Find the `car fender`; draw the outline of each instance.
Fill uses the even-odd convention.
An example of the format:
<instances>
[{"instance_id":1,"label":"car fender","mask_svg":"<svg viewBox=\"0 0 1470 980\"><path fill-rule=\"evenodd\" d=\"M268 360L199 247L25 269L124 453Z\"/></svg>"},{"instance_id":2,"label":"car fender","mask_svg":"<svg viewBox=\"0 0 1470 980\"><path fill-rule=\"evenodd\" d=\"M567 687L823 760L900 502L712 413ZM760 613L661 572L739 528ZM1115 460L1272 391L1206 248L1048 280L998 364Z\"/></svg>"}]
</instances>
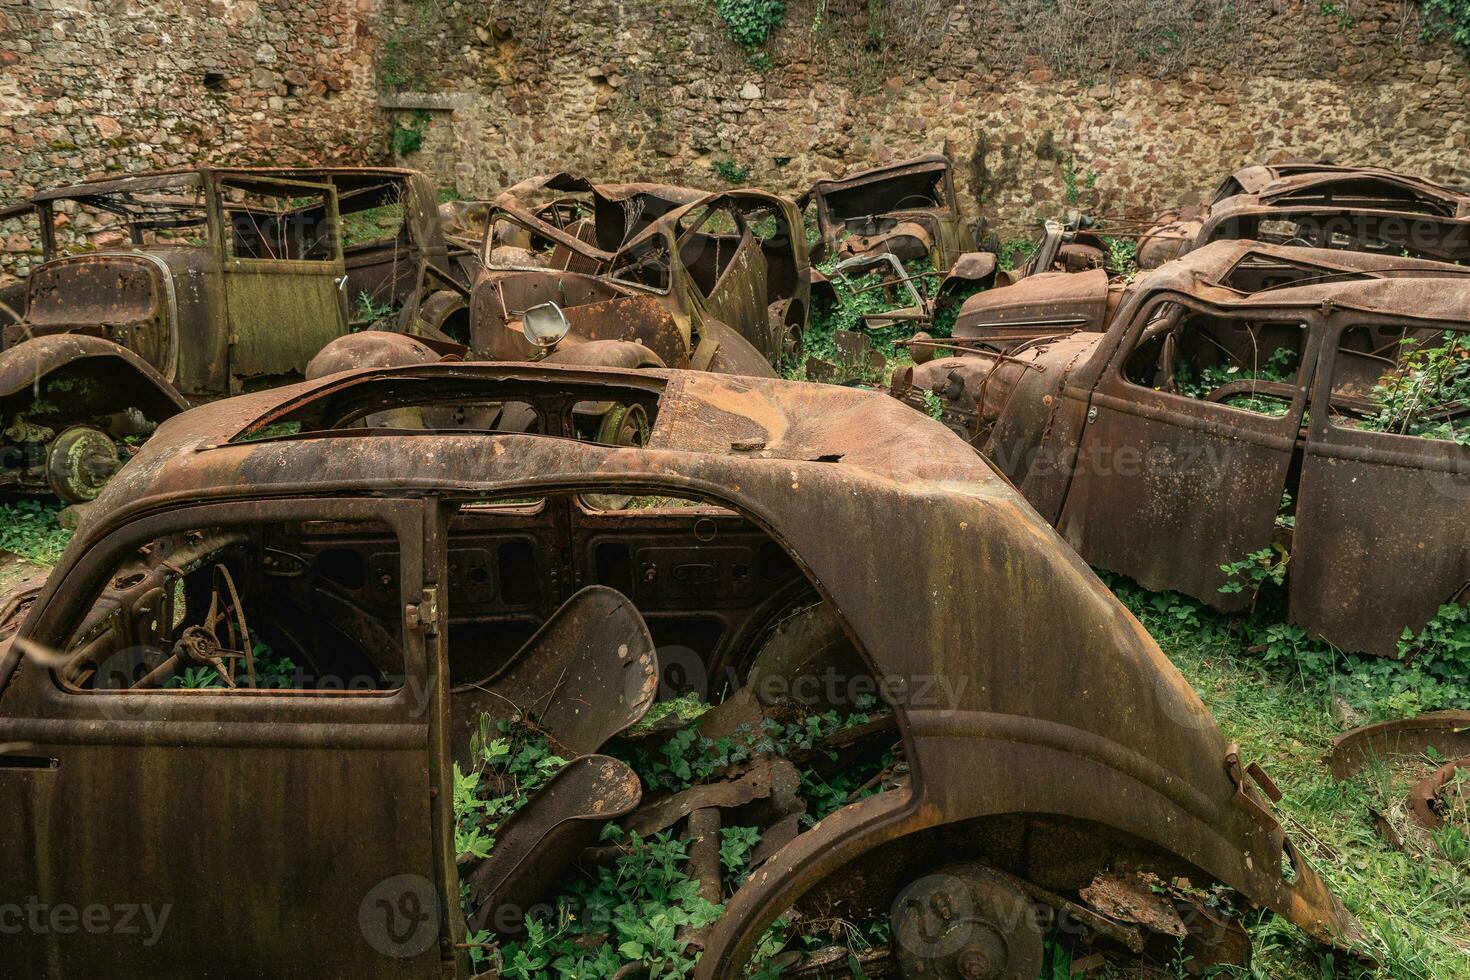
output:
<instances>
[{"instance_id":1,"label":"car fender","mask_svg":"<svg viewBox=\"0 0 1470 980\"><path fill-rule=\"evenodd\" d=\"M137 407L156 421L185 410L190 406L174 387L153 367L132 351L105 339L81 334L57 334L26 340L0 353L0 401L19 395L62 368L82 364L106 372L109 385L118 389L130 389L137 397Z\"/></svg>"},{"instance_id":2,"label":"car fender","mask_svg":"<svg viewBox=\"0 0 1470 980\"><path fill-rule=\"evenodd\" d=\"M1018 815L1057 816L1090 821L1127 834L1178 856L1183 839L1211 840L1210 855L1202 859L1197 850L1192 860L1205 872L1291 921L1317 940L1347 950L1361 938L1361 927L1279 829L1257 825L1249 829L1258 854L1288 854L1297 876L1293 882L1235 850L1208 823L1165 794L1145 787L1105 765L1089 765L1062 749L1045 759L1047 780L1014 780L1016 768L1008 746L983 759L968 736L952 738L951 752L981 765L965 770L987 785L1015 784L1014 801L1028 796L1024 807L957 805L943 787L936 788L934 798L895 790L858 801L832 814L777 852L727 901L725 912L713 927L694 980L737 980L745 975L745 968L764 930L819 883L883 846L938 828L956 826L974 818ZM1085 794L1094 802L1100 797L1118 801L1112 812L1102 813L1067 787L1082 779L1097 792Z\"/></svg>"}]
</instances>

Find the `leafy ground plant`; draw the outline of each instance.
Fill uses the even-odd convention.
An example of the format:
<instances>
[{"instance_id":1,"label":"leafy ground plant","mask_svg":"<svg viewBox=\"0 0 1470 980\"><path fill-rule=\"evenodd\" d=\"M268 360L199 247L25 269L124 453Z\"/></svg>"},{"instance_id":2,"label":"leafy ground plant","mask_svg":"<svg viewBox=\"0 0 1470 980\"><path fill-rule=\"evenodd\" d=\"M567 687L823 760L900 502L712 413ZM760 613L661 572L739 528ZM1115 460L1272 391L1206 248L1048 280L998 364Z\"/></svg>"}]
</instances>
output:
<instances>
[{"instance_id":1,"label":"leafy ground plant","mask_svg":"<svg viewBox=\"0 0 1470 980\"><path fill-rule=\"evenodd\" d=\"M831 259L815 266L832 284L837 301L828 307L813 311L804 335L800 358L788 358L782 366L783 375L794 380L804 380L804 359L810 357L835 361L839 355L835 336L840 331L852 331L866 334L890 365L907 359L907 350L894 346L896 341L909 339L920 327L906 321L871 330L866 327L864 317L884 313L909 305L911 298L901 284L894 288L884 288L882 276L876 271L860 277L850 277L836 273L837 259ZM905 275L915 277L912 284L922 295L933 295L942 281L926 258L905 263ZM948 337L954 321L952 309L945 324L936 317L936 322L928 328L932 336ZM878 383L881 378L865 379Z\"/></svg>"},{"instance_id":2,"label":"leafy ground plant","mask_svg":"<svg viewBox=\"0 0 1470 980\"><path fill-rule=\"evenodd\" d=\"M7 551L38 564L55 565L73 533L59 526L57 519L59 508L33 500L21 500L11 504L0 504L0 550Z\"/></svg>"},{"instance_id":3,"label":"leafy ground plant","mask_svg":"<svg viewBox=\"0 0 1470 980\"><path fill-rule=\"evenodd\" d=\"M1325 654L1294 627L1214 613L1190 599L1170 593L1148 593L1125 579L1113 578L1109 582L1206 702L1228 739L1240 743L1247 757L1260 761L1288 794L1277 808L1331 888L1360 919L1382 968L1375 970L1320 948L1283 919L1261 912L1247 922L1256 950L1251 972L1228 971L1217 974L1276 980L1384 977L1409 980L1463 980L1470 977L1470 872L1442 853L1411 854L1393 849L1374 829L1374 814L1386 813L1402 801L1412 780L1424 774L1424 766L1393 770L1375 766L1349 781L1335 782L1320 760L1333 738L1351 723L1343 719L1344 699L1372 718L1411 714L1430 706L1470 706L1469 670L1459 658L1470 638L1463 609L1441 617L1445 621L1411 640L1429 646L1414 664Z\"/></svg>"}]
</instances>

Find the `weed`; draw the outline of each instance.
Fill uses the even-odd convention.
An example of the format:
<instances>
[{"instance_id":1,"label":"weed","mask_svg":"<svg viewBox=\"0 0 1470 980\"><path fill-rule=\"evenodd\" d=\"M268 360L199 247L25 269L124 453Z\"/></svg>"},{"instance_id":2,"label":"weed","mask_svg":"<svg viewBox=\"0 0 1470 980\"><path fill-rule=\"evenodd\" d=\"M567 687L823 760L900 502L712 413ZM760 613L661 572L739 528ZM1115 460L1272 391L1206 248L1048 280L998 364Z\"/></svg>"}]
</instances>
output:
<instances>
[{"instance_id":1,"label":"weed","mask_svg":"<svg viewBox=\"0 0 1470 980\"><path fill-rule=\"evenodd\" d=\"M1466 50L1470 50L1470 0L1419 0L1426 14L1423 36L1427 40L1432 41L1442 32L1447 32L1453 41Z\"/></svg>"},{"instance_id":2,"label":"weed","mask_svg":"<svg viewBox=\"0 0 1470 980\"><path fill-rule=\"evenodd\" d=\"M1401 354L1398 366L1384 375L1375 386L1371 398L1382 407L1376 416L1359 423L1360 427L1418 437L1452 441L1462 445L1470 445L1470 426L1457 412L1470 398L1470 335L1445 331L1441 345L1418 345ZM1419 342L1405 337L1405 348Z\"/></svg>"},{"instance_id":3,"label":"weed","mask_svg":"<svg viewBox=\"0 0 1470 980\"><path fill-rule=\"evenodd\" d=\"M1132 239L1102 236L1108 250L1108 258L1106 264L1113 274L1125 281L1131 281L1140 272L1137 262L1137 241Z\"/></svg>"},{"instance_id":4,"label":"weed","mask_svg":"<svg viewBox=\"0 0 1470 980\"><path fill-rule=\"evenodd\" d=\"M356 303L353 318L353 323L372 323L395 313L397 309L390 303L376 301L368 292L359 292Z\"/></svg>"},{"instance_id":5,"label":"weed","mask_svg":"<svg viewBox=\"0 0 1470 980\"><path fill-rule=\"evenodd\" d=\"M720 860L722 865L735 888L742 883L747 875L751 852L760 841L761 835L758 828L752 827L733 826L721 828Z\"/></svg>"},{"instance_id":6,"label":"weed","mask_svg":"<svg viewBox=\"0 0 1470 980\"><path fill-rule=\"evenodd\" d=\"M551 975L571 977L609 977L625 966L636 963L649 977L677 977L689 974L697 964L697 952L690 951L684 930L707 927L717 919L723 908L699 896L699 883L686 875L681 866L687 859L687 843L665 832L646 839L634 836L612 867L598 868L595 879L574 881L554 902L554 926L543 920L530 920L525 938L501 949L501 974L519 980L530 980ZM606 935L606 941L593 943L586 938Z\"/></svg>"},{"instance_id":7,"label":"weed","mask_svg":"<svg viewBox=\"0 0 1470 980\"><path fill-rule=\"evenodd\" d=\"M1237 364L1225 362L1198 368L1188 358L1181 358L1174 379L1177 391L1185 396L1202 400L1216 389L1228 383L1249 380L1283 383L1291 383L1296 379L1298 352L1286 346L1275 350L1265 362L1254 368L1243 369ZM1223 404L1274 417L1284 416L1291 409L1291 403L1282 399L1261 397L1244 392L1226 398Z\"/></svg>"},{"instance_id":8,"label":"weed","mask_svg":"<svg viewBox=\"0 0 1470 980\"><path fill-rule=\"evenodd\" d=\"M57 525L58 508L35 500L20 500L12 504L0 504L0 550L7 551L39 564L55 565L73 533Z\"/></svg>"},{"instance_id":9,"label":"weed","mask_svg":"<svg viewBox=\"0 0 1470 980\"><path fill-rule=\"evenodd\" d=\"M926 413L932 418L938 420L943 418L943 402L936 393L931 390L924 390L923 395Z\"/></svg>"},{"instance_id":10,"label":"weed","mask_svg":"<svg viewBox=\"0 0 1470 980\"><path fill-rule=\"evenodd\" d=\"M880 288L884 278L876 272L857 278L849 278L835 273L837 259L831 259L816 266L829 279L836 295L836 302L826 309L813 311L803 338L803 356L833 360L839 357L835 334L840 331L855 331L865 333L884 357L891 361L901 356L900 349L894 346L895 341L908 339L915 330L914 324L902 322L876 329L867 329L863 319L870 314L888 312L899 307L908 296L900 285L891 296L888 289ZM915 277L913 284L922 295L933 295L941 282L926 258L911 261L905 265L905 275ZM789 361L783 367L783 374L789 378L798 378L801 372L800 364ZM942 338L950 335L937 320L930 328L931 335ZM877 381L882 379L869 378L864 380Z\"/></svg>"},{"instance_id":11,"label":"weed","mask_svg":"<svg viewBox=\"0 0 1470 980\"><path fill-rule=\"evenodd\" d=\"M1322 2L1319 6L1319 12L1322 16L1335 18L1340 29L1346 30L1354 26L1357 19L1350 13L1344 3Z\"/></svg>"},{"instance_id":12,"label":"weed","mask_svg":"<svg viewBox=\"0 0 1470 980\"><path fill-rule=\"evenodd\" d=\"M1064 161L1062 175L1067 204L1075 206L1080 204L1083 190L1092 190L1095 186L1099 175L1091 169L1081 173L1077 170L1074 158L1069 157Z\"/></svg>"},{"instance_id":13,"label":"weed","mask_svg":"<svg viewBox=\"0 0 1470 980\"><path fill-rule=\"evenodd\" d=\"M731 158L720 160L711 163L711 169L723 180L732 185L742 185L748 180L750 172L748 168L741 165Z\"/></svg>"},{"instance_id":14,"label":"weed","mask_svg":"<svg viewBox=\"0 0 1470 980\"><path fill-rule=\"evenodd\" d=\"M1321 756L1341 727L1333 715L1332 702L1344 695L1371 716L1381 717L1428 708L1426 691L1416 691L1417 703L1408 707L1400 695L1419 686L1430 674L1420 666L1378 658L1351 658L1307 639L1298 628L1216 613L1188 598L1169 593L1149 593L1126 579L1106 577L1117 595L1132 610L1203 699L1228 739L1240 743L1247 756L1262 760L1288 795L1276 806L1317 841L1317 870L1362 922L1383 972L1371 973L1348 958L1324 952L1285 920L1262 912L1246 920L1255 948L1250 976L1274 980L1382 976L1444 980L1465 980L1465 951L1470 935L1463 912L1467 901L1464 869L1448 861L1417 859L1389 847L1374 830L1371 812L1384 812L1402 800L1414 775L1372 767L1351 781L1338 783L1321 764ZM1295 660L1273 658L1261 642L1271 635L1296 648ZM1466 668L1441 665L1440 671L1451 678L1462 707L1466 698Z\"/></svg>"},{"instance_id":15,"label":"weed","mask_svg":"<svg viewBox=\"0 0 1470 980\"><path fill-rule=\"evenodd\" d=\"M1012 271L1026 262L1034 252L1037 246L1036 241L1031 239L1016 239L1007 241L1001 243L997 257L997 267L1003 271Z\"/></svg>"},{"instance_id":16,"label":"weed","mask_svg":"<svg viewBox=\"0 0 1470 980\"><path fill-rule=\"evenodd\" d=\"M400 118L396 123L390 138L391 146L394 156L400 158L417 151L422 147L430 116L426 110L415 110L406 122Z\"/></svg>"}]
</instances>

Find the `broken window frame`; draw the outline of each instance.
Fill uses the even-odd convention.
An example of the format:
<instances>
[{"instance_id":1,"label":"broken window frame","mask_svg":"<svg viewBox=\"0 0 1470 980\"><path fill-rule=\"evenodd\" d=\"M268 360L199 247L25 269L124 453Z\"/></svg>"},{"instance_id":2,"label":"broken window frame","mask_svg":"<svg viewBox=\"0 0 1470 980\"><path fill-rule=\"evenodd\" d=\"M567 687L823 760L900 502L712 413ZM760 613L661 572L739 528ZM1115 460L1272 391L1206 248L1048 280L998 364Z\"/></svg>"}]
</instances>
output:
<instances>
[{"instance_id":1,"label":"broken window frame","mask_svg":"<svg viewBox=\"0 0 1470 980\"><path fill-rule=\"evenodd\" d=\"M1207 413L1224 412L1222 420L1251 418L1275 422L1293 417L1300 418L1306 406L1313 374L1314 340L1322 332L1311 311L1267 308L1260 309L1220 307L1178 292L1162 291L1148 299L1135 316L1134 322L1119 345L1108 369L1129 393L1142 392L1178 403L1213 407ZM1293 400L1282 415L1273 415L1231 405L1223 401L1211 401L1140 384L1129 376L1129 364L1145 342L1153 338L1146 335L1162 308L1170 303L1181 309L1180 320L1192 313L1228 320L1265 324L1298 322L1302 329L1302 347L1299 355Z\"/></svg>"},{"instance_id":2,"label":"broken window frame","mask_svg":"<svg viewBox=\"0 0 1470 980\"><path fill-rule=\"evenodd\" d=\"M1402 327L1406 337L1415 330L1423 329L1432 331L1435 337L1442 337L1444 333L1453 333L1470 340L1470 325L1402 316L1380 315L1368 316L1357 311L1347 311L1335 317L1327 332L1321 355L1322 362L1318 370L1319 382L1312 387L1312 433L1314 438L1323 438L1328 427L1340 436L1347 434L1373 441L1388 440L1395 446L1417 451L1412 447L1442 446L1441 450L1418 450L1438 456L1448 453L1470 454L1470 448L1453 440L1363 427L1351 423L1332 404L1342 359L1340 345L1345 335L1353 329L1389 326Z\"/></svg>"},{"instance_id":3,"label":"broken window frame","mask_svg":"<svg viewBox=\"0 0 1470 980\"><path fill-rule=\"evenodd\" d=\"M91 212L106 212L120 217L118 228L126 231L129 248L145 247L144 229L163 219L171 207L181 216L198 209L203 220L205 247L214 248L222 245L221 225L210 188L194 172L172 175L168 179L141 181L139 187L110 189L100 188L89 193L85 186L71 189L69 193L38 196L34 203L39 225L38 229L43 261L49 262L66 255L83 253L63 252L59 244L57 224L58 203L68 202ZM172 191L196 191L201 199L196 202L145 201L133 198L133 194L149 195ZM181 227L196 227L200 222L188 219ZM189 248L189 243L180 241L178 245ZM183 216L173 220L184 221Z\"/></svg>"},{"instance_id":4,"label":"broken window frame","mask_svg":"<svg viewBox=\"0 0 1470 980\"><path fill-rule=\"evenodd\" d=\"M260 268L284 263L286 268L308 273L320 270L329 270L345 262L336 187L327 182L305 182L226 173L215 176L210 187L215 201L210 211L218 217L217 253L223 263L242 268ZM308 258L293 256L240 256L231 253L232 239L226 193L230 190L242 190L252 195L290 197L321 197L322 216L320 220L321 234L315 242L330 241L330 251L327 255ZM303 213L300 208L280 212L284 216Z\"/></svg>"},{"instance_id":5,"label":"broken window frame","mask_svg":"<svg viewBox=\"0 0 1470 980\"><path fill-rule=\"evenodd\" d=\"M510 487L486 494L441 493L431 498L438 508L440 532L437 545L425 553L425 570L438 581L448 581L449 523L461 508L484 508L487 512L508 513L531 492L541 497L531 513L541 514L547 504L547 497L557 496L596 522L623 516L635 523L640 515L660 519L687 515L693 519L738 517L760 532L790 558L820 602L828 603L865 669L873 678L882 680L875 661L846 615L840 610L821 581L811 571L809 565L775 526L733 499L730 495L691 488L653 475L633 486L625 478L599 479L585 478L548 485ZM683 499L698 505L693 507L652 508L644 510L605 510L586 505L585 498L590 495L626 493ZM440 616L447 622L452 613L453 596L446 593L441 598ZM914 749L901 711L899 726L906 752ZM917 787L919 775L915 772L913 785Z\"/></svg>"},{"instance_id":6,"label":"broken window frame","mask_svg":"<svg viewBox=\"0 0 1470 980\"><path fill-rule=\"evenodd\" d=\"M375 524L397 540L400 607L405 609L423 596L424 513L421 501L392 501L357 498L285 498L281 500L203 504L165 511L123 524L89 547L86 561L75 563L38 614L29 635L42 650L67 651L112 576L144 547L163 537L209 528L321 522ZM110 699L123 717L138 717L147 709L140 699L185 698L209 704L212 696L238 700L279 700L337 702L348 698L422 710L413 703L427 687L427 658L421 634L410 628L407 615L400 621L400 641L403 652L403 675L392 689L159 688L116 690L82 689L62 678L53 667L49 689L66 698Z\"/></svg>"}]
</instances>

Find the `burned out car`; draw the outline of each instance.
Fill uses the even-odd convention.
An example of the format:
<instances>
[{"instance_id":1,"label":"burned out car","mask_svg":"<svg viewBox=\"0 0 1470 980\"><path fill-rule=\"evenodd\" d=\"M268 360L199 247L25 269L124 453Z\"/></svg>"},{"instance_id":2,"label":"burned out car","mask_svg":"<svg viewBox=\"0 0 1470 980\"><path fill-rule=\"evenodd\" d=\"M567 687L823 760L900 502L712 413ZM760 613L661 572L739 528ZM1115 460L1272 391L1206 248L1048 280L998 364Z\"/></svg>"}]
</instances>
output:
<instances>
[{"instance_id":1,"label":"burned out car","mask_svg":"<svg viewBox=\"0 0 1470 980\"><path fill-rule=\"evenodd\" d=\"M820 241L814 256L820 260L832 257L843 259L866 254L890 253L905 261L928 256L935 271L949 270L963 255L977 251L977 227L961 220L954 190L950 160L941 154L931 154L914 159L814 183L799 203L803 209L813 208Z\"/></svg>"},{"instance_id":2,"label":"burned out car","mask_svg":"<svg viewBox=\"0 0 1470 980\"><path fill-rule=\"evenodd\" d=\"M597 184L563 174L533 178L506 191L490 210L483 252L485 267L474 283L466 342L473 358L493 360L535 359L614 366L663 366L772 377L781 355L799 347L810 304L809 259L795 204L775 195L748 190L714 193L661 184Z\"/></svg>"},{"instance_id":3,"label":"burned out car","mask_svg":"<svg viewBox=\"0 0 1470 980\"><path fill-rule=\"evenodd\" d=\"M1208 204L1168 211L1138 239L1138 264L1151 269L1212 241L1257 240L1278 244L1359 251L1460 263L1470 259L1470 194L1426 179L1382 169L1333 166L1314 162L1245 167L1224 181Z\"/></svg>"},{"instance_id":4,"label":"burned out car","mask_svg":"<svg viewBox=\"0 0 1470 980\"><path fill-rule=\"evenodd\" d=\"M943 154L932 154L834 179L818 180L798 203L804 212L813 212L818 240L812 251L815 261L834 263L837 275L876 269L886 281L885 289L916 293L914 284L924 281L923 271L937 273L937 285L929 295L916 295L908 320L928 320L944 299L988 287L997 281L996 243L991 235L983 252L978 243L983 223L963 221L957 204L950 161ZM884 265L895 260L905 265L890 274Z\"/></svg>"},{"instance_id":5,"label":"burned out car","mask_svg":"<svg viewBox=\"0 0 1470 980\"><path fill-rule=\"evenodd\" d=\"M0 808L10 839L0 856L0 894L171 910L158 934L30 931L6 938L6 976L261 974L448 977L515 963L534 972L550 941L558 973L681 972L697 956L697 978L740 978L753 957L816 969L832 952L787 950L778 920L814 935L821 921L876 922L893 938L851 975L1030 977L1040 972L1044 928L1143 950L1149 937L1109 895L1152 879L1163 892L1220 882L1325 941L1350 944L1358 929L1271 814L1272 782L1222 737L1202 703L1135 620L991 467L951 433L876 392L709 373L465 362L357 372L215 403L171 419L109 486L43 588L9 598L0 649ZM613 446L576 438L575 407L584 401L641 404L654 422L646 447ZM528 432L471 426L445 408L517 404L537 420ZM219 928L219 903L195 900L206 889L263 918ZM1211 902L1189 934L1231 937ZM607 511L605 495L642 495L647 506ZM443 420L440 425L384 425L383 412ZM126 800L129 820L78 820ZM662 867L654 879L630 871L640 860Z\"/></svg>"},{"instance_id":6,"label":"burned out car","mask_svg":"<svg viewBox=\"0 0 1470 980\"><path fill-rule=\"evenodd\" d=\"M44 261L30 271L18 320L0 328L0 420L8 463L0 474L0 490L56 495L69 504L91 500L134 443L188 404L300 379L307 363L325 344L348 333L359 307L415 319L420 296L464 288L469 276L460 257L450 255L438 227L433 188L420 173L386 169L296 169L209 167L92 181L34 196Z\"/></svg>"},{"instance_id":7,"label":"burned out car","mask_svg":"<svg viewBox=\"0 0 1470 980\"><path fill-rule=\"evenodd\" d=\"M1405 629L1419 631L1443 603L1461 600L1470 569L1462 534L1470 503L1470 422L1462 389L1469 345L1470 275L1453 265L1243 242L1209 245L1136 280L1122 296L1103 333L1065 333L1023 342L1002 353L978 350L929 361L894 378L894 393L921 407L926 393L937 398L944 420L990 457L1089 564L1131 576L1150 589L1176 589L1223 610L1243 609L1252 599L1225 568L1265 552L1284 556L1290 619L1343 650L1392 656ZM1099 297L1091 308L1057 309L1058 319L1097 317L1105 308Z\"/></svg>"}]
</instances>

